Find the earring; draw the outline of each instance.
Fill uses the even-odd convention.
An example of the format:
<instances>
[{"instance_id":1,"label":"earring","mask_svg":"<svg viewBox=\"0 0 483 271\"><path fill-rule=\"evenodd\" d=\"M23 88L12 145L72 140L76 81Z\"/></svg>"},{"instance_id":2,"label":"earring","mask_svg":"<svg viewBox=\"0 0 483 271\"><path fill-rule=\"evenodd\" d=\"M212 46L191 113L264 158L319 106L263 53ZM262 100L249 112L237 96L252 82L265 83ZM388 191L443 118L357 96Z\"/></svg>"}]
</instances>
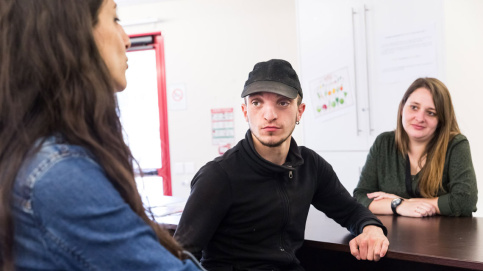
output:
<instances>
[{"instance_id":1,"label":"earring","mask_svg":"<svg viewBox=\"0 0 483 271\"><path fill-rule=\"evenodd\" d=\"M298 121L296 121L296 125L299 125L301 123Z\"/></svg>"}]
</instances>

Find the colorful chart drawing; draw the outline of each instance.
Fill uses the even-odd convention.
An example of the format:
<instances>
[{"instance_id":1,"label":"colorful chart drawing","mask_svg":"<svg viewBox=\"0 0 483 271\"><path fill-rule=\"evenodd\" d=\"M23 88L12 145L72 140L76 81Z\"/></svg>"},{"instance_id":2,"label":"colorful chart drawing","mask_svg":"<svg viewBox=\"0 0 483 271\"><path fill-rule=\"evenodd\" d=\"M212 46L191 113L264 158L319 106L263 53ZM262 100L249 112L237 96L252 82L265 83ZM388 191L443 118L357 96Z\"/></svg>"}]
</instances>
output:
<instances>
[{"instance_id":1,"label":"colorful chart drawing","mask_svg":"<svg viewBox=\"0 0 483 271\"><path fill-rule=\"evenodd\" d=\"M351 106L353 105L353 91L350 87L349 82L349 77L348 68L346 67L316 79L310 82L310 89L313 106L316 117L325 116Z\"/></svg>"}]
</instances>

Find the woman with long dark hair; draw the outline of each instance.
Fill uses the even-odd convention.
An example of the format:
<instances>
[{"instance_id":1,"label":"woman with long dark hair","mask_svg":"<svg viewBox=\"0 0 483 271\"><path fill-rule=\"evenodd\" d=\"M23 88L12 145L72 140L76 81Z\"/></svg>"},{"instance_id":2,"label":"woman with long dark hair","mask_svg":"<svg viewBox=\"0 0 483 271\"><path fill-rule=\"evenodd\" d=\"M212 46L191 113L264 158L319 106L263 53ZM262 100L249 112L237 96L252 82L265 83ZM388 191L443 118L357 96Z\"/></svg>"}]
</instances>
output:
<instances>
[{"instance_id":1,"label":"woman with long dark hair","mask_svg":"<svg viewBox=\"0 0 483 271\"><path fill-rule=\"evenodd\" d=\"M134 181L132 154L123 140L114 92L123 90L126 86L125 72L127 68L126 50L130 45L129 39L118 22L114 0L0 0L0 264L2 270L199 270L193 262L180 260L184 258L182 249L168 233L146 215Z\"/></svg>"},{"instance_id":2,"label":"woman with long dark hair","mask_svg":"<svg viewBox=\"0 0 483 271\"><path fill-rule=\"evenodd\" d=\"M412 83L402 98L397 115L397 127L395 131L382 133L376 140L372 147L368 156L357 187L353 192L356 199L376 214L391 214L414 217L423 217L436 215L457 216L470 216L476 211L477 195L476 177L472 162L469 143L466 137L460 133L452 103L450 94L447 88L440 80L433 78L419 78Z\"/></svg>"}]
</instances>

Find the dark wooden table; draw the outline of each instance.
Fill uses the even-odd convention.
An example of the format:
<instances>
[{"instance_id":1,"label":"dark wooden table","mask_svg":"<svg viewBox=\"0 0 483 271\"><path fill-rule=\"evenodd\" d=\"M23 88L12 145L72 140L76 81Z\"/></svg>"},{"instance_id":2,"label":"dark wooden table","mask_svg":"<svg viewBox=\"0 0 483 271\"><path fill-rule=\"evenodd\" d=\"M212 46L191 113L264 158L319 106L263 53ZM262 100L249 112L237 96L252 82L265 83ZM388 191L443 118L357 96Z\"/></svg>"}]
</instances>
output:
<instances>
[{"instance_id":1,"label":"dark wooden table","mask_svg":"<svg viewBox=\"0 0 483 271\"><path fill-rule=\"evenodd\" d=\"M437 271L456 270L483 270L483 217L473 217L461 218L437 216L426 218L412 218L388 215L377 216L388 229L388 237L390 245L387 255L378 262L358 261L350 254L349 241L354 237L348 231L318 211L311 210L307 223L305 241L297 256L307 271L332 270L368 270L372 271L383 270ZM155 218L157 222L164 225L169 231L174 232L179 221L184 203L183 199L165 199L162 205L154 209Z\"/></svg>"},{"instance_id":2,"label":"dark wooden table","mask_svg":"<svg viewBox=\"0 0 483 271\"><path fill-rule=\"evenodd\" d=\"M327 217L316 219L320 227L317 231L311 231L297 255L307 270L426 270L483 270L483 218L458 218L438 216L427 218L414 218L378 215L378 217L388 229L388 238L390 242L389 250L386 256L378 262L358 261L350 255L348 243L354 237L343 228Z\"/></svg>"}]
</instances>

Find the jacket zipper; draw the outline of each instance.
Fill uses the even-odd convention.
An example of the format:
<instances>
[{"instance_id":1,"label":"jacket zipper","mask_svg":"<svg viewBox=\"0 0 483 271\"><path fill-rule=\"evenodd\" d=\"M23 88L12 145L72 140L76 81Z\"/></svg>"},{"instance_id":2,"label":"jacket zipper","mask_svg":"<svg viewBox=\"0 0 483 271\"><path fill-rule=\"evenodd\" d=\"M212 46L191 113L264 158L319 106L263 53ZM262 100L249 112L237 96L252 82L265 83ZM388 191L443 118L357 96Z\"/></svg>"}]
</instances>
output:
<instances>
[{"instance_id":1,"label":"jacket zipper","mask_svg":"<svg viewBox=\"0 0 483 271\"><path fill-rule=\"evenodd\" d=\"M284 187L284 182L279 182L279 186L282 198L283 206L284 204L284 210L283 223L280 234L280 251L285 253L289 256L291 261L293 260L291 256L285 249L283 243L283 236L289 219L290 211L290 205L288 196ZM292 179L293 175L292 171L289 171L289 178Z\"/></svg>"}]
</instances>

